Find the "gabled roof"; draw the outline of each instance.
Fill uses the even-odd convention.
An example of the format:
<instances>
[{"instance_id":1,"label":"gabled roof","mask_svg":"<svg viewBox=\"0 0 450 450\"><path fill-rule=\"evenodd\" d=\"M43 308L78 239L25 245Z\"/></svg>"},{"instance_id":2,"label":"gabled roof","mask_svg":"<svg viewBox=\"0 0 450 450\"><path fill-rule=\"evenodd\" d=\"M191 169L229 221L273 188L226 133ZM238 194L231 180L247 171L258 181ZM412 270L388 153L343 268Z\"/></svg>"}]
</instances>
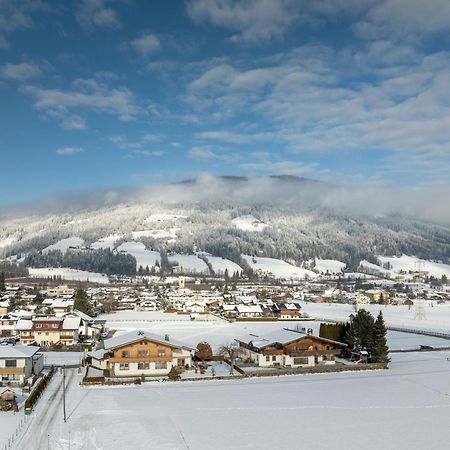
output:
<instances>
[{"instance_id":1,"label":"gabled roof","mask_svg":"<svg viewBox=\"0 0 450 450\"><path fill-rule=\"evenodd\" d=\"M13 359L27 358L31 357L41 349L37 346L17 345L0 345L0 359L10 358Z\"/></svg>"},{"instance_id":2,"label":"gabled roof","mask_svg":"<svg viewBox=\"0 0 450 450\"><path fill-rule=\"evenodd\" d=\"M262 335L262 336L251 334L235 339L237 342L241 342L245 344L252 344L253 347L260 348L264 348L278 343L284 345L306 338L312 338L312 339L345 347L347 344L312 335L309 335L296 330L292 330L285 328Z\"/></svg>"},{"instance_id":3,"label":"gabled roof","mask_svg":"<svg viewBox=\"0 0 450 450\"><path fill-rule=\"evenodd\" d=\"M134 331L108 339L104 341L104 348L107 350L112 350L119 347L143 340L147 340L159 343L174 348L182 348L190 350L195 350L194 348L189 346L182 342L171 339L169 341L165 340L165 337L144 331L134 330Z\"/></svg>"}]
</instances>

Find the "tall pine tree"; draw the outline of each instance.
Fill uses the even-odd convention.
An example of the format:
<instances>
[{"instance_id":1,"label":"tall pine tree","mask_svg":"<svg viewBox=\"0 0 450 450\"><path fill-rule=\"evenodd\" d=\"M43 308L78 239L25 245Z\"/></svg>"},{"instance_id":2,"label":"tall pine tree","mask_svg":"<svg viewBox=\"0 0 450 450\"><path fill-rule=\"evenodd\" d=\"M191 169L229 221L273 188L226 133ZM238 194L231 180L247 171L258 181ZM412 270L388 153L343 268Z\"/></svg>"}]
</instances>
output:
<instances>
[{"instance_id":1,"label":"tall pine tree","mask_svg":"<svg viewBox=\"0 0 450 450\"><path fill-rule=\"evenodd\" d=\"M389 350L386 337L387 329L386 329L383 317L381 310L378 315L377 319L374 324L373 331L373 340L372 361L379 363L389 363L390 359L388 355Z\"/></svg>"}]
</instances>

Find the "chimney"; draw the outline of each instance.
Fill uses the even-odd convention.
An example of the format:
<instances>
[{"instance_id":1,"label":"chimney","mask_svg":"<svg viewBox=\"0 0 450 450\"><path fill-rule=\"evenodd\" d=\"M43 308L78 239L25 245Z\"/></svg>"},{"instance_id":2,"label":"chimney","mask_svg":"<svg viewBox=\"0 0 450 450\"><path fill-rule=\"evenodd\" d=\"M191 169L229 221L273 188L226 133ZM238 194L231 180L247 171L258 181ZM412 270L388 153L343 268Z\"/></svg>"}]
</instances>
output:
<instances>
[{"instance_id":1,"label":"chimney","mask_svg":"<svg viewBox=\"0 0 450 450\"><path fill-rule=\"evenodd\" d=\"M164 337L165 341L170 341L169 335L167 334L165 334L165 339Z\"/></svg>"}]
</instances>

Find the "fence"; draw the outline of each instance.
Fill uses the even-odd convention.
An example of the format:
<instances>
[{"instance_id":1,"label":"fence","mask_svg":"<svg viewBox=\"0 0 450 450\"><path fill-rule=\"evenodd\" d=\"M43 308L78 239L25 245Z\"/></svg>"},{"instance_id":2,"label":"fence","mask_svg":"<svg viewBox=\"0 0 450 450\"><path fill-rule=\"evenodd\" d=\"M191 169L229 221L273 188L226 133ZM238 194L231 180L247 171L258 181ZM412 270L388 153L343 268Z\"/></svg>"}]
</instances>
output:
<instances>
[{"instance_id":1,"label":"fence","mask_svg":"<svg viewBox=\"0 0 450 450\"><path fill-rule=\"evenodd\" d=\"M30 419L28 415L24 415L19 424L14 431L8 440L2 448L2 450L7 450L11 449L16 440L19 436L20 432Z\"/></svg>"}]
</instances>

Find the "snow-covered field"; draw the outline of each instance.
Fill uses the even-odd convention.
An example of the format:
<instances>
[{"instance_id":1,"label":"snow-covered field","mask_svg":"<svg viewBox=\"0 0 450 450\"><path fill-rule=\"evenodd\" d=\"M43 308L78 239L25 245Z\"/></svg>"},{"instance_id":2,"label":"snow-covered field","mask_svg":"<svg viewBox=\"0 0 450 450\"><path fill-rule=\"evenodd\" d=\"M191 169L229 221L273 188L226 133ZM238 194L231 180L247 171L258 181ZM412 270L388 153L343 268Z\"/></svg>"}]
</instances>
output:
<instances>
[{"instance_id":1,"label":"snow-covered field","mask_svg":"<svg viewBox=\"0 0 450 450\"><path fill-rule=\"evenodd\" d=\"M99 273L91 272L68 268L29 268L29 272L30 276L40 278L54 277L55 276L60 277L64 280L73 281L89 281L95 283L109 284L109 280L107 276Z\"/></svg>"},{"instance_id":2,"label":"snow-covered field","mask_svg":"<svg viewBox=\"0 0 450 450\"><path fill-rule=\"evenodd\" d=\"M401 271L425 271L429 272L429 275L439 278L443 275L450 277L450 265L432 262L411 256L403 255L400 257L393 257L377 256L378 260L383 264L389 263L391 267L391 272L399 273Z\"/></svg>"},{"instance_id":3,"label":"snow-covered field","mask_svg":"<svg viewBox=\"0 0 450 450\"><path fill-rule=\"evenodd\" d=\"M122 238L123 236L119 234L111 234L111 235L101 238L96 242L94 242L91 246L91 248L96 250L99 249L113 249L115 245L115 242Z\"/></svg>"},{"instance_id":4,"label":"snow-covered field","mask_svg":"<svg viewBox=\"0 0 450 450\"><path fill-rule=\"evenodd\" d=\"M438 304L434 301L426 301L422 302L425 319L420 320L416 318L416 314L417 308L413 305L410 310L409 307L405 305L396 306L392 305L383 306L374 304L368 305L361 305L357 309L366 309L376 316L381 310L387 325L391 326L415 329L450 333L450 303ZM355 314L354 305L344 304L312 303L307 303L301 302L303 307L303 311L313 318L336 320L347 320L350 314Z\"/></svg>"},{"instance_id":5,"label":"snow-covered field","mask_svg":"<svg viewBox=\"0 0 450 450\"><path fill-rule=\"evenodd\" d=\"M140 242L129 241L122 244L116 249L119 251L123 251L128 253L135 257L137 261L137 269L140 265L145 269L147 265L150 268L156 265L156 262L160 262L160 256L159 252L148 250L146 249L144 244Z\"/></svg>"},{"instance_id":6,"label":"snow-covered field","mask_svg":"<svg viewBox=\"0 0 450 450\"><path fill-rule=\"evenodd\" d=\"M201 274L209 274L209 270L208 267L204 261L195 255L173 254L168 256L169 262L174 263L176 262L180 268L184 271Z\"/></svg>"},{"instance_id":7,"label":"snow-covered field","mask_svg":"<svg viewBox=\"0 0 450 450\"><path fill-rule=\"evenodd\" d=\"M233 225L237 228L243 231L249 231L260 232L269 226L263 222L251 215L243 215L245 216L240 216L232 220Z\"/></svg>"},{"instance_id":8,"label":"snow-covered field","mask_svg":"<svg viewBox=\"0 0 450 450\"><path fill-rule=\"evenodd\" d=\"M144 230L132 232L133 239L138 239L142 237L150 237L154 239L165 239L176 240L177 237L176 232L180 229L176 228L172 228L167 230L163 229L156 229Z\"/></svg>"},{"instance_id":9,"label":"snow-covered field","mask_svg":"<svg viewBox=\"0 0 450 450\"><path fill-rule=\"evenodd\" d=\"M327 272L331 274L337 273L341 273L342 269L346 268L346 264L340 261L335 260L323 259L317 259L316 257L315 262L315 269L322 273L327 273Z\"/></svg>"},{"instance_id":10,"label":"snow-covered field","mask_svg":"<svg viewBox=\"0 0 450 450\"><path fill-rule=\"evenodd\" d=\"M218 257L207 255L208 262L210 263L213 269L216 274L224 274L225 270L228 270L228 273L231 277L235 271L239 273L243 270L239 265L230 260Z\"/></svg>"},{"instance_id":11,"label":"snow-covered field","mask_svg":"<svg viewBox=\"0 0 450 450\"><path fill-rule=\"evenodd\" d=\"M391 450L430 449L446 449L450 440L450 428L447 423L450 412L450 373L449 352L393 354L390 371L380 371L294 376L240 380L166 383L148 383L138 386L114 387L82 387L78 385L78 375L68 370L67 407L68 419L64 424L61 409L61 375L57 374L41 400L26 434L18 441L15 448L40 449L47 447L61 449L107 449L117 447L125 449L271 449L372 449L384 448Z\"/></svg>"},{"instance_id":12,"label":"snow-covered field","mask_svg":"<svg viewBox=\"0 0 450 450\"><path fill-rule=\"evenodd\" d=\"M282 260L272 258L258 257L254 257L246 255L241 255L247 262L253 270L260 270L264 273L272 273L277 278L289 279L294 278L294 279L315 278L318 274L309 270L294 266Z\"/></svg>"},{"instance_id":13,"label":"snow-covered field","mask_svg":"<svg viewBox=\"0 0 450 450\"><path fill-rule=\"evenodd\" d=\"M83 246L84 244L84 240L78 237L68 237L70 238L63 239L45 248L42 252L45 253L49 251L55 250L59 250L63 253L65 253L69 248L70 247L74 247Z\"/></svg>"}]
</instances>

